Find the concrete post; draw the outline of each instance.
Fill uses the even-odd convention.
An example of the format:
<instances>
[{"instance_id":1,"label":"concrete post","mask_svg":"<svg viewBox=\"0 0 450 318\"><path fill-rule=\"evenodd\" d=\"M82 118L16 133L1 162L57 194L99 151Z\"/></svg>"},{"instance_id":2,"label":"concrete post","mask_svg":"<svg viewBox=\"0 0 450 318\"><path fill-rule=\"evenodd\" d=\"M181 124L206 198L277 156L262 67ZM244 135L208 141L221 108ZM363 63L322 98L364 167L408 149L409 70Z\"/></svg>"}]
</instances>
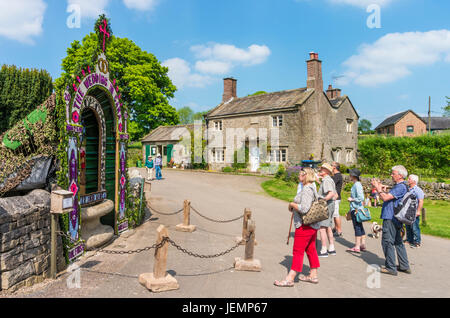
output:
<instances>
[{"instance_id":1,"label":"concrete post","mask_svg":"<svg viewBox=\"0 0 450 318\"><path fill-rule=\"evenodd\" d=\"M258 260L253 258L255 241L255 232L256 228L255 223L252 219L248 221L247 231L248 235L246 239L247 240L245 250L245 254L244 259L239 258L235 258L234 265L235 269L241 271L261 271L261 262Z\"/></svg>"},{"instance_id":2,"label":"concrete post","mask_svg":"<svg viewBox=\"0 0 450 318\"><path fill-rule=\"evenodd\" d=\"M176 230L178 231L187 232L191 232L195 231L196 227L195 225L190 225L190 201L185 199L184 204L183 219L183 223L176 226Z\"/></svg>"},{"instance_id":3,"label":"concrete post","mask_svg":"<svg viewBox=\"0 0 450 318\"><path fill-rule=\"evenodd\" d=\"M139 276L139 283L144 286L151 291L155 292L159 292L180 289L176 279L166 272L168 249L168 243L166 242L163 246L155 251L155 260L154 264L153 273L144 273ZM157 238L156 243L159 244L161 243L164 237L168 237L168 230L164 225L160 225L157 230Z\"/></svg>"}]
</instances>

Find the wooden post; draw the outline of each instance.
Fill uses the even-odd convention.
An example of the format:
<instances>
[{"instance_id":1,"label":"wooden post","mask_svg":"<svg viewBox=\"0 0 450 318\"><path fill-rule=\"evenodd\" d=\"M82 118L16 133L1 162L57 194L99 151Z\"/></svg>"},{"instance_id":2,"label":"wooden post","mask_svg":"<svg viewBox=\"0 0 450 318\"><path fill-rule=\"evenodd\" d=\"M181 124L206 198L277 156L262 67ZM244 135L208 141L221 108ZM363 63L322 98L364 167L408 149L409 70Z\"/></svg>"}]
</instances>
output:
<instances>
[{"instance_id":1,"label":"wooden post","mask_svg":"<svg viewBox=\"0 0 450 318\"><path fill-rule=\"evenodd\" d=\"M245 238L247 237L248 229L247 231L248 222L251 218L252 214L251 210L249 208L245 208L244 211L243 223L242 232L242 236L240 237L236 237L236 242L240 242L241 246L245 244ZM255 240L255 245L257 245L256 241Z\"/></svg>"},{"instance_id":2,"label":"wooden post","mask_svg":"<svg viewBox=\"0 0 450 318\"><path fill-rule=\"evenodd\" d=\"M247 231L248 235L246 238L245 254L244 259L239 258L235 258L234 265L235 269L241 271L261 271L261 262L258 260L253 258L254 253L255 237L255 232L256 228L254 220L249 219L248 222Z\"/></svg>"},{"instance_id":3,"label":"wooden post","mask_svg":"<svg viewBox=\"0 0 450 318\"><path fill-rule=\"evenodd\" d=\"M253 260L254 249L255 233L255 223L252 219L248 221L247 234L247 240L245 248L245 261L249 261Z\"/></svg>"},{"instance_id":4,"label":"wooden post","mask_svg":"<svg viewBox=\"0 0 450 318\"><path fill-rule=\"evenodd\" d=\"M166 272L168 249L168 243L166 242L163 246L155 251L155 260L154 264L153 273L144 273L139 276L139 283L144 286L148 289L154 292L159 292L180 289L176 279ZM164 237L168 237L168 230L164 225L160 225L157 230L157 239L155 243L160 244L164 238Z\"/></svg>"},{"instance_id":5,"label":"wooden post","mask_svg":"<svg viewBox=\"0 0 450 318\"><path fill-rule=\"evenodd\" d=\"M155 260L153 272L154 276L156 279L165 277L166 275L167 256L168 252L168 243L166 242L163 246L155 251ZM157 230L157 237L156 244L160 244L162 241L164 237L168 237L168 232L167 228L163 225L160 225Z\"/></svg>"},{"instance_id":6,"label":"wooden post","mask_svg":"<svg viewBox=\"0 0 450 318\"><path fill-rule=\"evenodd\" d=\"M56 236L57 223L58 215L53 213L51 213L51 277L52 279L56 279L56 275L57 267L56 269L57 257L57 234Z\"/></svg>"},{"instance_id":7,"label":"wooden post","mask_svg":"<svg viewBox=\"0 0 450 318\"><path fill-rule=\"evenodd\" d=\"M426 219L426 209L423 207L421 212L422 220L421 222L422 226L426 226L427 225L426 222L427 224Z\"/></svg>"},{"instance_id":8,"label":"wooden post","mask_svg":"<svg viewBox=\"0 0 450 318\"><path fill-rule=\"evenodd\" d=\"M196 227L195 225L191 225L190 222L190 201L185 199L184 204L183 219L183 223L176 226L176 230L178 231L187 232L191 232L195 231Z\"/></svg>"}]
</instances>

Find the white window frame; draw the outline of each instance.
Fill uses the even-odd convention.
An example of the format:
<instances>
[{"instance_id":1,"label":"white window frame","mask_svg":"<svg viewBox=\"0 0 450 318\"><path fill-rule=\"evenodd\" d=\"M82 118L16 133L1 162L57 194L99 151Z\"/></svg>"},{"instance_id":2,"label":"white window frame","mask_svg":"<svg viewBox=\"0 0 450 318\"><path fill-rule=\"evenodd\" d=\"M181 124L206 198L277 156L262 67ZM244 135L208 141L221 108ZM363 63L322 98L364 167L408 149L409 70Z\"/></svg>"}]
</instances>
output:
<instances>
[{"instance_id":1,"label":"white window frame","mask_svg":"<svg viewBox=\"0 0 450 318\"><path fill-rule=\"evenodd\" d=\"M222 131L223 127L222 121L214 121L214 129L217 131Z\"/></svg>"},{"instance_id":2,"label":"white window frame","mask_svg":"<svg viewBox=\"0 0 450 318\"><path fill-rule=\"evenodd\" d=\"M347 119L347 121L346 132L351 133L353 132L352 128L353 124L353 120L351 119Z\"/></svg>"},{"instance_id":3,"label":"white window frame","mask_svg":"<svg viewBox=\"0 0 450 318\"><path fill-rule=\"evenodd\" d=\"M269 162L279 163L283 162L287 162L287 149L285 148L282 148L278 149L272 150L271 149L270 154Z\"/></svg>"},{"instance_id":4,"label":"white window frame","mask_svg":"<svg viewBox=\"0 0 450 318\"><path fill-rule=\"evenodd\" d=\"M348 163L352 162L352 154L353 150L351 149L347 149L346 152L346 162Z\"/></svg>"},{"instance_id":5,"label":"white window frame","mask_svg":"<svg viewBox=\"0 0 450 318\"><path fill-rule=\"evenodd\" d=\"M213 148L212 151L212 162L218 163L222 163L225 162L225 149L223 148Z\"/></svg>"},{"instance_id":6,"label":"white window frame","mask_svg":"<svg viewBox=\"0 0 450 318\"><path fill-rule=\"evenodd\" d=\"M281 115L274 115L276 116L271 116L272 120L272 127L279 127L283 126L283 116Z\"/></svg>"},{"instance_id":7,"label":"white window frame","mask_svg":"<svg viewBox=\"0 0 450 318\"><path fill-rule=\"evenodd\" d=\"M414 133L414 125L408 125L406 131L408 133ZM412 130L410 132L409 129L411 126Z\"/></svg>"}]
</instances>

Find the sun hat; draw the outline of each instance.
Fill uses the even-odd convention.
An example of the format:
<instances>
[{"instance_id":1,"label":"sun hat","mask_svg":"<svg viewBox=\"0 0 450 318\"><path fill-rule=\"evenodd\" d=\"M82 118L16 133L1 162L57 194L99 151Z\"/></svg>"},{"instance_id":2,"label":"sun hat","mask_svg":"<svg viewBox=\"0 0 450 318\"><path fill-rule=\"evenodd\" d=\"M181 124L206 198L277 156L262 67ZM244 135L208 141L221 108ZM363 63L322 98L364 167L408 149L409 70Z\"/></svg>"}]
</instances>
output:
<instances>
[{"instance_id":1,"label":"sun hat","mask_svg":"<svg viewBox=\"0 0 450 318\"><path fill-rule=\"evenodd\" d=\"M348 172L350 176L358 177L359 178L361 174L360 170L356 168L354 169L347 169L347 174Z\"/></svg>"},{"instance_id":2,"label":"sun hat","mask_svg":"<svg viewBox=\"0 0 450 318\"><path fill-rule=\"evenodd\" d=\"M323 168L329 171L332 176L333 174L333 168L329 163L325 163L321 165L320 168Z\"/></svg>"}]
</instances>

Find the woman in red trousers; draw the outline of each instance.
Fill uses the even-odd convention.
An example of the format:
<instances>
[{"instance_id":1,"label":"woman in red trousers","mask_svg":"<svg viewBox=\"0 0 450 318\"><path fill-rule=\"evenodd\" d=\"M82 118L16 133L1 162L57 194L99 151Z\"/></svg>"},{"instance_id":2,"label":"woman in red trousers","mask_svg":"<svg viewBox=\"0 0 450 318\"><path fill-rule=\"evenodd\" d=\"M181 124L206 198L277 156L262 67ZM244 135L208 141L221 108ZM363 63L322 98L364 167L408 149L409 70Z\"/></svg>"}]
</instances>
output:
<instances>
[{"instance_id":1,"label":"woman in red trousers","mask_svg":"<svg viewBox=\"0 0 450 318\"><path fill-rule=\"evenodd\" d=\"M291 269L285 279L281 281L275 280L274 285L281 287L292 287L294 284L294 280L297 274L302 272L304 254L306 252L310 265L310 274L306 276L300 275L298 280L318 284L318 275L317 270L320 266L319 260L315 244L319 222L308 225L302 225L302 216L308 212L313 202L318 196L315 183L316 177L313 169L309 168L304 168L299 175L300 182L303 182L303 189L289 205L289 209L294 215L295 234L293 250L293 259Z\"/></svg>"}]
</instances>

